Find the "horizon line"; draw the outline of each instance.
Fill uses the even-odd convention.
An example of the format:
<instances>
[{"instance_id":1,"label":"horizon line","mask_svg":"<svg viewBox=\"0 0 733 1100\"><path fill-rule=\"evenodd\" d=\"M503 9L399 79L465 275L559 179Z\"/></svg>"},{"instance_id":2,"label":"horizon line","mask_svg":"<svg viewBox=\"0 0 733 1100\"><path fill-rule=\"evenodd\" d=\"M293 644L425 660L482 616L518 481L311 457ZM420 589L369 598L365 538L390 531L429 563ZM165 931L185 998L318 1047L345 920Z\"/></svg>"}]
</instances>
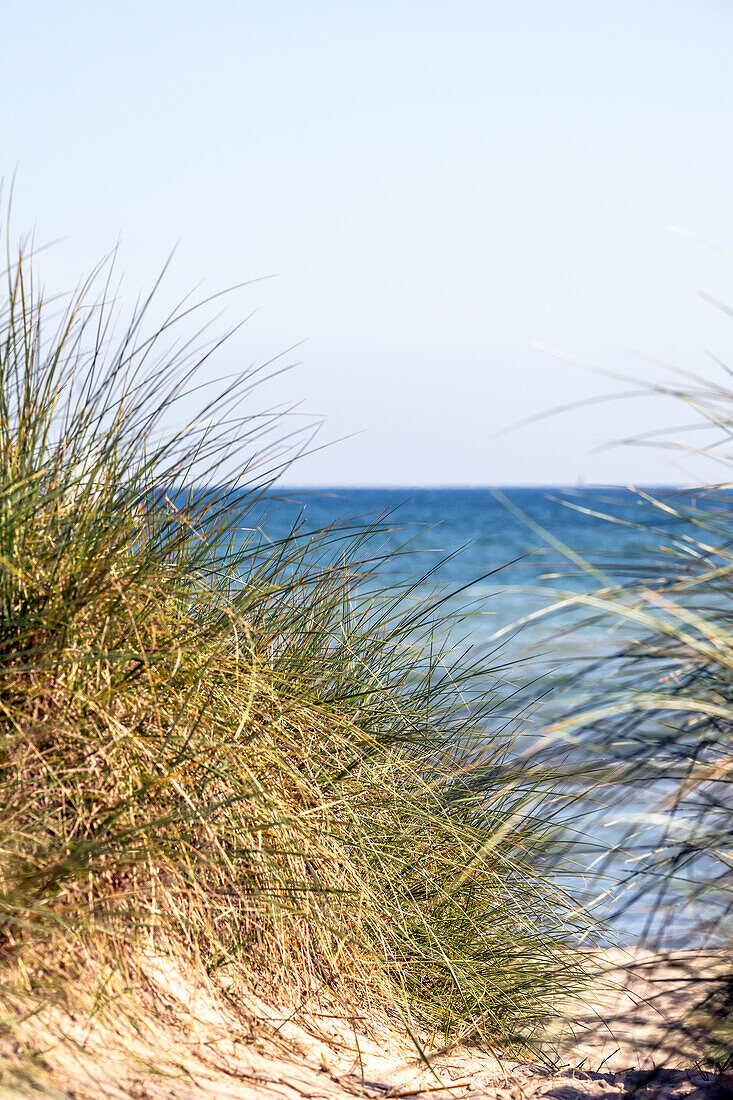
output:
<instances>
[{"instance_id":1,"label":"horizon line","mask_svg":"<svg viewBox=\"0 0 733 1100\"><path fill-rule=\"evenodd\" d=\"M288 490L311 491L374 490L465 490L548 489L570 489L577 490L600 489L675 489L692 489L702 487L693 483L687 485L676 482L582 482L490 483L480 484L455 482L457 483L359 483L345 484L327 483L301 484L293 483L284 484L277 482L272 486Z\"/></svg>"}]
</instances>

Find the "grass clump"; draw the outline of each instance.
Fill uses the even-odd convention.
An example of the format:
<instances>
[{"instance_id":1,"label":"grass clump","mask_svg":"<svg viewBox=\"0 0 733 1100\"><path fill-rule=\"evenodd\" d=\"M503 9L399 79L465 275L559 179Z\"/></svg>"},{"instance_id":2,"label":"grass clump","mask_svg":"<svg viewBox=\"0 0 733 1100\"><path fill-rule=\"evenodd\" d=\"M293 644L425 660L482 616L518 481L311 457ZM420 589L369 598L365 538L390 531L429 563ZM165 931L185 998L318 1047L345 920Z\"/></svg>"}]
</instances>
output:
<instances>
[{"instance_id":1,"label":"grass clump","mask_svg":"<svg viewBox=\"0 0 733 1100\"><path fill-rule=\"evenodd\" d=\"M450 649L435 638L436 608L415 603L402 588L375 589L374 529L305 535L300 528L274 544L258 536L287 440L272 434L279 418L250 411L252 374L207 388L202 370L216 346L179 337L191 310L186 304L150 330L148 299L122 330L104 270L63 303L43 300L31 261L21 252L8 263L7 293L0 317L0 862L0 988L6 1029L36 1005L70 996L86 958L123 968L141 948L186 953L211 973L233 961L262 988L308 989L322 982L348 996L377 998L447 1035L462 1034L511 1051L533 1043L557 996L580 977L581 966L570 943L579 926L575 904L553 881L548 859L553 825L540 804L542 781L513 761L497 710L502 701L478 686L485 669L450 663Z\"/></svg>"},{"instance_id":2,"label":"grass clump","mask_svg":"<svg viewBox=\"0 0 733 1100\"><path fill-rule=\"evenodd\" d=\"M733 395L729 384L686 375L683 384L645 386L644 392L672 397L697 415L695 444L686 444L681 433L665 444L680 458L717 464L719 480L670 491L636 490L643 520L633 521L628 504L609 498L600 517L635 528L643 553L614 567L574 559L599 586L557 602L566 609L587 608L594 633L605 627L619 641L602 656L586 657L584 672L576 664L572 682L559 683L573 699L549 728L547 742L554 754L562 743L567 754L566 774L571 785L585 789L592 785L603 808L595 817L611 838L605 868L627 868L616 886L616 920L626 920L632 911L639 946L674 959L683 983L698 996L679 1019L672 1019L656 1057L660 1063L692 1044L700 1062L728 1072L733 1065L733 857L733 498L731 494ZM709 954L718 966L713 980L702 964ZM657 430L639 442L660 445ZM605 870L596 851L597 872ZM596 830L597 849L603 843Z\"/></svg>"}]
</instances>

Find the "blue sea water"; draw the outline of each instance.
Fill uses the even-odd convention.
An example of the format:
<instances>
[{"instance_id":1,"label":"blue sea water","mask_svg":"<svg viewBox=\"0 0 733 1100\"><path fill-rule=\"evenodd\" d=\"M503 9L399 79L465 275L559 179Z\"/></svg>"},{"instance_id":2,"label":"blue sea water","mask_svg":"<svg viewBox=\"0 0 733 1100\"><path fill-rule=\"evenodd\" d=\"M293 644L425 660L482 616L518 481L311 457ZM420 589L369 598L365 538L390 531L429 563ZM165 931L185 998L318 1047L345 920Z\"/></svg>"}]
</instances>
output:
<instances>
[{"instance_id":1,"label":"blue sea water","mask_svg":"<svg viewBox=\"0 0 733 1100\"><path fill-rule=\"evenodd\" d=\"M418 581L417 594L440 587L453 594L446 606L458 614L458 635L485 659L487 680L500 669L500 678L510 692L520 683L538 681L537 697L541 699L543 679L617 647L629 626L588 621L588 612L577 608L559 619L545 617L544 610L569 594L594 590L602 583L658 569L660 536L682 540L694 530L689 520L674 519L674 507L695 505L689 492L661 489L511 487L499 490L486 488L361 488L281 489L270 498L261 528L267 540L277 540L296 527L302 534L332 528L335 540L368 521L375 526L363 553L386 559L383 569L389 582L399 578ZM644 905L637 903L616 920L621 936L634 939L646 919ZM606 867L607 884L624 876L622 853ZM537 729L541 725L552 702L538 704ZM602 814L588 829L604 829Z\"/></svg>"},{"instance_id":2,"label":"blue sea water","mask_svg":"<svg viewBox=\"0 0 733 1100\"><path fill-rule=\"evenodd\" d=\"M461 592L450 606L464 609L463 624L477 646L490 644L497 634L517 653L517 633L510 627L549 604L554 596L596 588L600 578L584 568L584 561L615 579L647 561L655 527L670 528L670 515L648 501L648 495L661 500L689 500L689 496L668 489L635 491L619 488L336 488L281 490L271 504L263 530L275 540L299 523L301 529L314 531L335 526L345 531L368 520L378 528L370 542L371 553L390 557L386 573L416 579L430 573L430 584ZM545 618L528 623L520 633L522 647L527 652L547 634Z\"/></svg>"}]
</instances>

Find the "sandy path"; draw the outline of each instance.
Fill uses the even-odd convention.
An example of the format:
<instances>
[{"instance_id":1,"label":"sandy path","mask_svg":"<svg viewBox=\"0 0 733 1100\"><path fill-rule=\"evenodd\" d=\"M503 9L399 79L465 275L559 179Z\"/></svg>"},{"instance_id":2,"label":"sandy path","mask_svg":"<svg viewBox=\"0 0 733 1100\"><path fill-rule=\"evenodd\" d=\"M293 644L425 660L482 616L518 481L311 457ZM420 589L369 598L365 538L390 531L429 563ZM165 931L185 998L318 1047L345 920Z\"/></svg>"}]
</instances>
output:
<instances>
[{"instance_id":1,"label":"sandy path","mask_svg":"<svg viewBox=\"0 0 733 1100\"><path fill-rule=\"evenodd\" d=\"M170 961L154 959L146 967L145 1012L133 1019L120 1011L118 1021L91 1026L68 1017L28 1025L26 1039L33 1061L6 1047L0 1084L0 1098L42 1096L63 1100L224 1100L329 1100L348 1097L403 1098L424 1096L436 1100L458 1097L510 1100L589 1100L621 1096L640 1089L641 1099L698 1100L720 1094L721 1081L695 1067L698 1039L692 1033L686 1037L687 1050L670 1060L660 1049L681 1029L690 1032L689 1010L693 976L710 975L720 966L720 957L683 956L681 969L643 955L608 954L591 1000L568 1007L567 1020L555 1029L562 1069L500 1062L483 1053L463 1048L432 1057L429 1070L416 1056L416 1048L386 1016L362 1011L351 1018L324 996L310 1000L295 1013L201 983L194 985ZM660 1060L666 1062L665 1072L646 1076ZM63 1035L64 1042L50 1042L51 1032Z\"/></svg>"}]
</instances>

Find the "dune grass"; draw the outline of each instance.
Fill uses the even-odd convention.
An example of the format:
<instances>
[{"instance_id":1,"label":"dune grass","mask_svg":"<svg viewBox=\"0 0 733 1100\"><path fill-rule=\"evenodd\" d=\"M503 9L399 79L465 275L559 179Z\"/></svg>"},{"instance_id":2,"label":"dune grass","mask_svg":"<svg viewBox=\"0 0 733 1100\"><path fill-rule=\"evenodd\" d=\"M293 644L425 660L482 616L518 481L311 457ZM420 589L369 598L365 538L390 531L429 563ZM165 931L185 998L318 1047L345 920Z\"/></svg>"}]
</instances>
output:
<instances>
[{"instance_id":1,"label":"dune grass","mask_svg":"<svg viewBox=\"0 0 733 1100\"><path fill-rule=\"evenodd\" d=\"M627 869L615 887L617 919L642 904L648 915L638 929L640 945L658 952L705 947L721 960L731 958L733 905L733 506L730 481L733 428L733 392L726 377L722 382L687 376L668 385L650 385L646 392L670 397L695 414L696 435L679 432L672 440L662 440L656 430L637 442L672 448L677 459L717 463L718 481L665 493L636 490L644 519L634 522L628 505L609 498L596 515L632 526L645 550L636 560L612 564L584 561L569 548L562 548L574 567L586 571L586 591L552 592L553 612L571 610L576 630L579 612L586 611L596 635L604 629L621 639L602 655L585 653L570 677L558 676L555 719L544 731L546 751L553 759L564 751L566 781L582 791L592 785L598 805L595 866L600 877L611 867ZM721 964L715 982L703 981L693 958L682 956L678 965L684 982L701 990L696 1010L672 1021L657 1056L660 1063L692 1040L701 1062L727 1071L733 1064L733 968ZM606 861L599 857L604 829L612 837ZM572 700L563 711L560 702L569 690Z\"/></svg>"},{"instance_id":2,"label":"dune grass","mask_svg":"<svg viewBox=\"0 0 733 1100\"><path fill-rule=\"evenodd\" d=\"M299 527L274 544L261 535L276 475L294 444L278 414L257 414L256 373L205 384L219 341L190 340L188 303L151 328L152 295L122 328L108 269L102 268L67 300L44 301L32 259L21 251L9 260L0 324L0 985L4 1031L44 1004L65 1003L84 985L87 960L125 968L141 949L177 952L213 974L234 963L259 989L298 992L324 983L341 995L391 1005L403 1018L511 1052L540 1046L540 1026L559 996L582 981L583 962L572 944L588 923L553 875L553 816L542 803L542 780L513 758L502 707L481 665L453 663L450 641L441 640L440 607L411 598L411 583L380 586L374 527L305 534Z\"/></svg>"}]
</instances>

